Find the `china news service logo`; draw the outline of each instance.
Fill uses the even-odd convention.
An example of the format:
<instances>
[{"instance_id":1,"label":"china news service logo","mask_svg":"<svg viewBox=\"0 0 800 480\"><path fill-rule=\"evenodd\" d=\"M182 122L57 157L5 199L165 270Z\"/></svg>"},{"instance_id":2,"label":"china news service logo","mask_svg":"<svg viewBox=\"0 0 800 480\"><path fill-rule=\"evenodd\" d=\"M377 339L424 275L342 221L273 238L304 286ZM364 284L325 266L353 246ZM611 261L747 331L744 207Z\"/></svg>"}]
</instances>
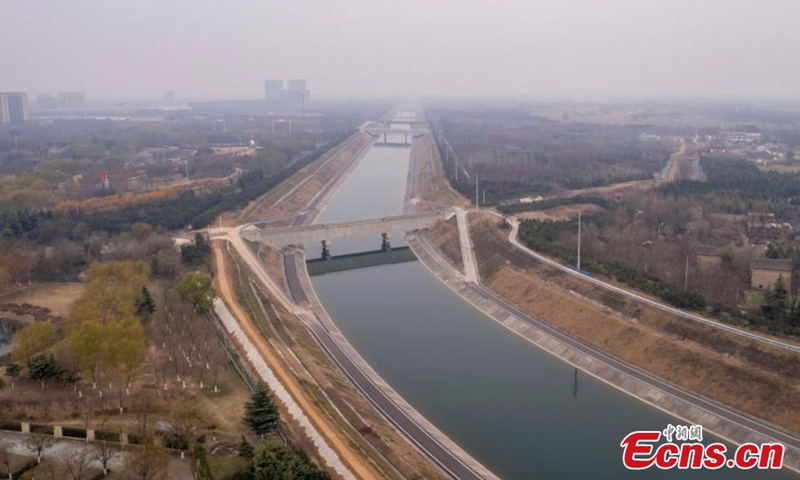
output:
<instances>
[{"instance_id":1,"label":"china news service logo","mask_svg":"<svg viewBox=\"0 0 800 480\"><path fill-rule=\"evenodd\" d=\"M703 444L703 427L699 425L669 425L662 431L636 431L629 434L623 439L620 445L623 449L622 460L625 467L631 470L643 470L655 467L662 470L677 469L718 469L722 468L753 469L778 469L782 467L785 447L779 443L745 443L729 451L726 445L718 442Z\"/></svg>"}]
</instances>

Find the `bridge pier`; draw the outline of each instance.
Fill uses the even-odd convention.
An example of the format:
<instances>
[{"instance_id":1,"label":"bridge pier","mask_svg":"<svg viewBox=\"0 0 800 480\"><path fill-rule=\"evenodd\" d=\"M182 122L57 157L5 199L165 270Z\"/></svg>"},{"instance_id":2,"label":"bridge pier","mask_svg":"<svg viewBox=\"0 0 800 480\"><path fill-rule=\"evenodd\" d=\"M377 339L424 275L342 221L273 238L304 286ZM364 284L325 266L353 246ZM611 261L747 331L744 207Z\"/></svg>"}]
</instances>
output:
<instances>
[{"instance_id":1,"label":"bridge pier","mask_svg":"<svg viewBox=\"0 0 800 480\"><path fill-rule=\"evenodd\" d=\"M381 250L385 252L391 252L392 249L390 241L390 234L388 233L382 233L382 241Z\"/></svg>"},{"instance_id":2,"label":"bridge pier","mask_svg":"<svg viewBox=\"0 0 800 480\"><path fill-rule=\"evenodd\" d=\"M327 240L323 240L321 241L322 247L322 251L321 258L324 260L329 260L331 257L330 248L330 244Z\"/></svg>"}]
</instances>

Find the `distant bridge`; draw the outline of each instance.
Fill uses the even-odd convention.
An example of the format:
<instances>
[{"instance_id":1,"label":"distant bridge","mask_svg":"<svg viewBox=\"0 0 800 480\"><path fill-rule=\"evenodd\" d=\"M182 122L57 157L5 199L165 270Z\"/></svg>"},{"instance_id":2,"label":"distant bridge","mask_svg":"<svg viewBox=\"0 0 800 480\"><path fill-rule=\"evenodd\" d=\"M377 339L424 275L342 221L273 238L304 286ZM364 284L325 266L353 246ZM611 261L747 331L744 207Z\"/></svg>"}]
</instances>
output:
<instances>
[{"instance_id":1,"label":"distant bridge","mask_svg":"<svg viewBox=\"0 0 800 480\"><path fill-rule=\"evenodd\" d=\"M397 145L410 145L413 139L426 134L430 132L430 129L426 127L424 123L413 121L392 121L390 122L369 122L362 126L361 130L377 138L376 144ZM391 124L404 124L410 128L392 128Z\"/></svg>"},{"instance_id":2,"label":"distant bridge","mask_svg":"<svg viewBox=\"0 0 800 480\"><path fill-rule=\"evenodd\" d=\"M330 241L339 238L357 237L373 235L383 235L384 247L389 249L388 238L393 230L408 231L428 228L443 219L451 218L454 213L452 209L443 209L435 211L363 220L294 226L286 227L260 228L256 221L241 230L241 236L248 240L279 247L289 245L298 245L314 242L322 242L324 251L329 248Z\"/></svg>"}]
</instances>

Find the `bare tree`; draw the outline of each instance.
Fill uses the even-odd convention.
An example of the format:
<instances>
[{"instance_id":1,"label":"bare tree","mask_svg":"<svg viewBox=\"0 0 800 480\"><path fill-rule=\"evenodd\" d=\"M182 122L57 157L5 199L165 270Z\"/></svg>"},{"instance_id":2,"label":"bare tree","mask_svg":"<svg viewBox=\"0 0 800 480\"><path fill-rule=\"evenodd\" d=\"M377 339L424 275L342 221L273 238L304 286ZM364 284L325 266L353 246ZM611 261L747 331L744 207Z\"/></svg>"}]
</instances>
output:
<instances>
[{"instance_id":1,"label":"bare tree","mask_svg":"<svg viewBox=\"0 0 800 480\"><path fill-rule=\"evenodd\" d=\"M119 456L119 452L106 441L104 439L93 448L93 459L97 461L101 464L104 476L108 476L109 465L113 460Z\"/></svg>"},{"instance_id":2,"label":"bare tree","mask_svg":"<svg viewBox=\"0 0 800 480\"><path fill-rule=\"evenodd\" d=\"M27 438L26 442L29 447L37 453L37 464L41 464L45 452L53 445L54 441L49 435L41 433L34 432Z\"/></svg>"},{"instance_id":3,"label":"bare tree","mask_svg":"<svg viewBox=\"0 0 800 480\"><path fill-rule=\"evenodd\" d=\"M66 471L72 480L83 480L84 475L88 472L90 464L93 459L93 453L91 450L83 448L77 453L70 456L66 462Z\"/></svg>"},{"instance_id":4,"label":"bare tree","mask_svg":"<svg viewBox=\"0 0 800 480\"><path fill-rule=\"evenodd\" d=\"M8 476L8 480L13 480L12 472L11 467L11 455L9 451L3 448L4 449L0 449L0 464L4 465Z\"/></svg>"},{"instance_id":5,"label":"bare tree","mask_svg":"<svg viewBox=\"0 0 800 480\"><path fill-rule=\"evenodd\" d=\"M155 446L150 446L130 455L126 461L124 470L126 479L133 480L162 480L167 478L167 469L169 461L169 457L164 450Z\"/></svg>"},{"instance_id":6,"label":"bare tree","mask_svg":"<svg viewBox=\"0 0 800 480\"><path fill-rule=\"evenodd\" d=\"M41 468L46 476L51 480L63 480L63 471L59 467L57 463L51 460L46 460L48 461L44 461Z\"/></svg>"}]
</instances>

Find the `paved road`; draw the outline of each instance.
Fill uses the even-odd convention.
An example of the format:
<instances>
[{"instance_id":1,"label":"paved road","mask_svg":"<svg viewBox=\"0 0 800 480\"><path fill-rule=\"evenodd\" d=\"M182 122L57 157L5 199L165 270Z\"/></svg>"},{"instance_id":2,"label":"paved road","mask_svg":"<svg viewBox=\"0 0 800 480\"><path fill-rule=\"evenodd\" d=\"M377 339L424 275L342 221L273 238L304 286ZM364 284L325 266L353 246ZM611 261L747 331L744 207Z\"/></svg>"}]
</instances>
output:
<instances>
[{"instance_id":1,"label":"paved road","mask_svg":"<svg viewBox=\"0 0 800 480\"><path fill-rule=\"evenodd\" d=\"M264 286L273 294L296 316L304 323L331 357L373 404L415 445L444 470L457 480L479 480L484 479L428 433L408 415L372 381L366 373L358 367L357 362L346 353L328 331L307 308L292 302L284 292L266 273L258 260L239 235L237 230L229 234L228 238L230 242ZM288 266L294 263L292 254L285 258L287 282L292 287L292 295L301 300L308 300L305 293L299 293L294 290L300 283L297 270Z\"/></svg>"},{"instance_id":2,"label":"paved road","mask_svg":"<svg viewBox=\"0 0 800 480\"><path fill-rule=\"evenodd\" d=\"M454 206L456 212L459 241L461 250L465 276L467 281L477 283L479 282L479 273L473 247L469 233L467 216L465 210Z\"/></svg>"},{"instance_id":3,"label":"paved road","mask_svg":"<svg viewBox=\"0 0 800 480\"><path fill-rule=\"evenodd\" d=\"M618 287L584 274L531 250L521 243L517 238L519 223L511 220L511 229L508 239L513 245L540 261L571 275L578 277L593 284L669 313L694 321L699 322L711 327L739 336L796 353L800 353L800 345L798 345L737 328L694 314L669 306L646 297Z\"/></svg>"},{"instance_id":4,"label":"paved road","mask_svg":"<svg viewBox=\"0 0 800 480\"><path fill-rule=\"evenodd\" d=\"M408 415L378 386L371 379L341 347L337 341L331 336L331 332L318 322L307 322L312 333L327 352L351 380L378 409L416 446L454 478L462 480L474 479L479 480L483 478L479 475L423 429L419 424ZM287 275L295 278L287 278L289 285L300 285L296 269L286 268ZM286 255L286 265L295 263L293 255ZM305 293L295 295L305 297Z\"/></svg>"},{"instance_id":5,"label":"paved road","mask_svg":"<svg viewBox=\"0 0 800 480\"><path fill-rule=\"evenodd\" d=\"M295 225L286 227L260 228L251 224L242 230L242 235L249 240L260 242L275 246L300 245L312 242L341 238L356 237L386 233L395 230L413 230L431 227L440 220L453 215L451 208L432 211L349 221Z\"/></svg>"}]
</instances>

